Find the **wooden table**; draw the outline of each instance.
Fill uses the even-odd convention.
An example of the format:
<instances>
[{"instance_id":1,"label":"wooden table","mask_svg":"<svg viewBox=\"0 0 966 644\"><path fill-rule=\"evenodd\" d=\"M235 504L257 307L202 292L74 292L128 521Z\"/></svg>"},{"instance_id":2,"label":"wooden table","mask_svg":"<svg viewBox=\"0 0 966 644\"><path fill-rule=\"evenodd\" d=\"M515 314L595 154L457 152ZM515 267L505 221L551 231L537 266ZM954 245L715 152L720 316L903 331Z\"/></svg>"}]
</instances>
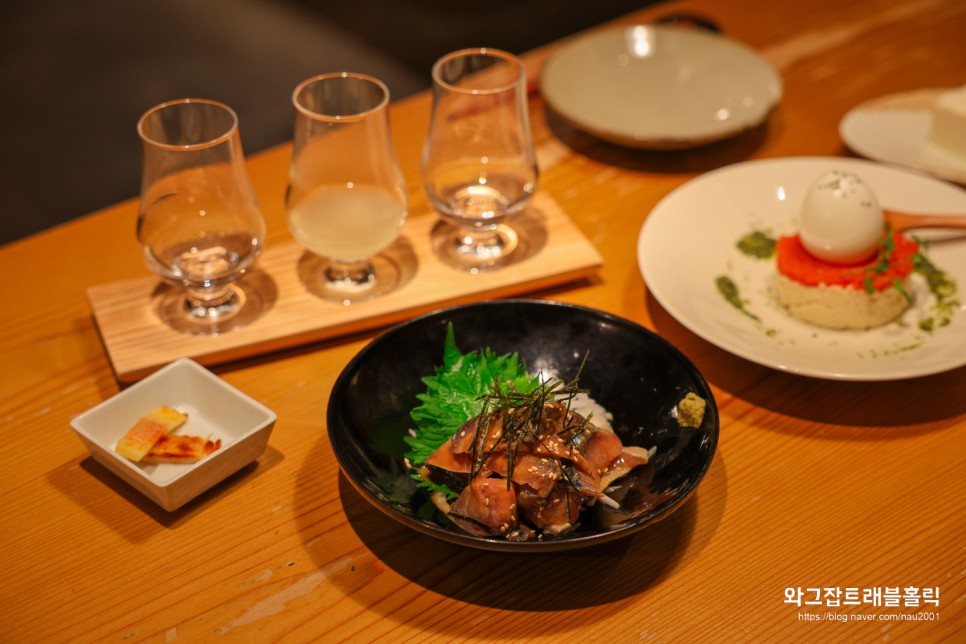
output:
<instances>
[{"instance_id":1,"label":"wooden table","mask_svg":"<svg viewBox=\"0 0 966 644\"><path fill-rule=\"evenodd\" d=\"M175 513L165 513L93 462L69 427L69 419L119 391L83 293L92 285L146 274L133 239L137 203L129 201L0 250L3 304L0 487L0 640L13 642L270 640L317 641L510 639L550 641L932 641L960 639L966 630L966 506L962 472L966 450L966 368L902 382L847 383L797 377L744 361L700 339L680 325L650 297L635 262L635 238L650 210L668 192L701 172L746 159L802 155L844 155L836 124L850 107L879 95L925 87L950 87L966 82L966 5L958 0L814 0L805 4L755 0L695 0L663 4L624 19L648 21L675 11L692 11L715 19L727 34L756 48L781 71L785 98L764 129L752 136L689 152L656 154L612 147L555 123L549 126L540 98L532 100L532 117L542 170L541 188L557 200L606 259L596 278L535 295L588 305L637 321L665 336L691 358L711 382L722 418L719 453L695 496L670 518L627 540L600 549L538 557L504 556L464 550L417 535L373 510L340 476L325 434L325 408L334 378L376 332L368 332L220 366L217 374L277 412L279 419L267 453L250 469ZM883 589L890 586L939 588L939 607L798 606L786 603L785 588ZM250 171L269 227L268 245L289 242L282 204L290 147L283 146L249 158ZM428 120L429 98L423 94L395 105L392 115L398 151L416 203L421 203L417 157ZM920 613L939 619L916 622L878 619ZM528 57L535 73L549 48ZM806 616L827 614L835 619L813 622Z\"/></svg>"}]
</instances>

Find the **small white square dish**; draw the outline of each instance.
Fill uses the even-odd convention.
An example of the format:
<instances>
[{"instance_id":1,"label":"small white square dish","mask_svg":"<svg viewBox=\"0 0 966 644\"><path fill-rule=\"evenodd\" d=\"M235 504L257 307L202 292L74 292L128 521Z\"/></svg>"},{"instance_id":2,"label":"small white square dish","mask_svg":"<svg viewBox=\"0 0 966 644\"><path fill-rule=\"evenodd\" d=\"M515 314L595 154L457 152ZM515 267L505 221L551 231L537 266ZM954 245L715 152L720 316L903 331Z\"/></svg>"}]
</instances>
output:
<instances>
[{"instance_id":1,"label":"small white square dish","mask_svg":"<svg viewBox=\"0 0 966 644\"><path fill-rule=\"evenodd\" d=\"M256 459L264 452L277 417L274 412L230 385L193 360L181 358L73 419L70 425L95 460L166 510L173 511ZM173 463L141 464L130 461L115 452L115 443L142 417L163 404L188 415L186 422L172 433L199 436L222 441L220 448L196 463L182 464Z\"/></svg>"}]
</instances>

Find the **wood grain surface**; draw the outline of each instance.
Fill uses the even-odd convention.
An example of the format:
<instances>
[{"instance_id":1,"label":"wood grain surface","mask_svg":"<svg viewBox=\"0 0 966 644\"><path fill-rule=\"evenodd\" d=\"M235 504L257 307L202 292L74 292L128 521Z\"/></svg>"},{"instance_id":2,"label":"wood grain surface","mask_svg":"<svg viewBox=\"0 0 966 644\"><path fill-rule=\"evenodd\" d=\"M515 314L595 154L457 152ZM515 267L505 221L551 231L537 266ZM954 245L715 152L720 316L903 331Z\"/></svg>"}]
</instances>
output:
<instances>
[{"instance_id":1,"label":"wood grain surface","mask_svg":"<svg viewBox=\"0 0 966 644\"><path fill-rule=\"evenodd\" d=\"M278 422L264 457L175 513L166 513L92 461L70 429L69 419L120 391L85 295L89 286L148 276L133 238L137 204L132 200L0 249L2 279L0 510L0 640L7 642L422 641L781 642L785 641L914 642L961 641L966 628L966 507L962 483L966 450L966 368L908 381L851 383L797 377L744 361L696 337L651 299L635 262L636 237L651 208L674 188L705 171L745 159L846 154L837 125L849 108L888 93L966 84L966 4L959 0L813 0L807 4L756 0L686 0L658 5L622 20L648 22L678 11L714 19L728 35L749 45L777 66L785 84L783 101L762 128L703 149L660 154L606 145L562 124L534 97L530 103L544 191L558 203L605 260L599 272L574 284L541 290L539 296L592 306L644 324L677 345L709 379L721 413L721 437L715 461L693 498L672 516L631 538L591 550L537 557L485 554L426 539L371 508L340 475L325 435L325 411L331 385L347 363L379 330L369 330L216 366L218 375L278 413ZM800 606L786 603L786 589L885 589L890 587L939 589L938 606ZM268 247L291 243L282 206L291 147L284 145L248 159L250 173L268 224ZM424 93L393 105L393 134L416 212L425 206L418 179L419 150L429 119L429 97ZM552 46L527 55L534 75Z\"/></svg>"}]
</instances>

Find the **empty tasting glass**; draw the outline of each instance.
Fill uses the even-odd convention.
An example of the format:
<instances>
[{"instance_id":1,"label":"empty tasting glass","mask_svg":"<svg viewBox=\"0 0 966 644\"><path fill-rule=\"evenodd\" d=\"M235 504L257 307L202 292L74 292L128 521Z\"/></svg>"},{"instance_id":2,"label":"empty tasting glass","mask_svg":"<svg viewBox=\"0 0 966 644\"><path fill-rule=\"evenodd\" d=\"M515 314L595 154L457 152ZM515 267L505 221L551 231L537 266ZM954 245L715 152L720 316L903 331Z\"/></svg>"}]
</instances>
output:
<instances>
[{"instance_id":1,"label":"empty tasting glass","mask_svg":"<svg viewBox=\"0 0 966 644\"><path fill-rule=\"evenodd\" d=\"M286 200L290 227L293 234L312 254L300 261L299 274L307 290L321 297L347 304L386 293L399 284L401 271L391 258L381 253L392 245L399 235L406 218L408 205L407 189L392 143L388 111L389 91L381 81L365 75L343 72L316 76L301 83L294 91L295 121L294 148Z\"/></svg>"},{"instance_id":2,"label":"empty tasting glass","mask_svg":"<svg viewBox=\"0 0 966 644\"><path fill-rule=\"evenodd\" d=\"M257 290L237 280L249 270L261 252L265 226L246 172L236 114L226 105L205 99L182 99L159 104L144 114L136 125L142 141L142 181L137 236L147 265L175 289L162 289L155 301L156 312L165 323L176 330L196 335L213 335L239 328L255 319L264 309L264 300Z\"/></svg>"},{"instance_id":3,"label":"empty tasting glass","mask_svg":"<svg viewBox=\"0 0 966 644\"><path fill-rule=\"evenodd\" d=\"M538 172L528 118L526 71L520 58L499 50L480 48L456 51L438 59L433 68L433 104L430 128L424 145L421 163L422 179L431 204L449 223L434 240L434 247L444 261L464 269L481 270L512 262L514 250L525 240L505 220L524 208L537 186Z\"/></svg>"}]
</instances>

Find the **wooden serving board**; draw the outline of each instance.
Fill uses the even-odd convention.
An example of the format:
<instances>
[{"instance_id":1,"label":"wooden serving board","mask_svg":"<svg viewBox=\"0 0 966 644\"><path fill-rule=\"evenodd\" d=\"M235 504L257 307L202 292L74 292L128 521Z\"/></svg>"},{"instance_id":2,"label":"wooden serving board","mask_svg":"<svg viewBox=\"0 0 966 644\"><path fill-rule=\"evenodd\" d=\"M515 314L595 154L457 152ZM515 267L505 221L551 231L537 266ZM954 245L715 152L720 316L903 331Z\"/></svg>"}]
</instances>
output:
<instances>
[{"instance_id":1,"label":"wooden serving board","mask_svg":"<svg viewBox=\"0 0 966 644\"><path fill-rule=\"evenodd\" d=\"M203 364L212 365L392 324L435 309L464 302L511 296L587 277L602 265L602 257L554 200L538 192L527 210L514 218L514 225L528 241L518 259L503 268L471 274L443 263L432 250L431 234L440 226L439 218L427 212L409 218L397 243L384 253L401 267L402 283L394 291L374 299L345 305L321 299L308 291L299 277L298 266L307 256L302 246L294 243L266 248L253 272L244 279L258 286L267 304L265 312L247 327L215 336L193 336L172 330L160 321L153 309L155 299L165 288L157 277L137 278L90 287L86 293L118 381L134 382L179 357L190 357Z\"/></svg>"}]
</instances>

